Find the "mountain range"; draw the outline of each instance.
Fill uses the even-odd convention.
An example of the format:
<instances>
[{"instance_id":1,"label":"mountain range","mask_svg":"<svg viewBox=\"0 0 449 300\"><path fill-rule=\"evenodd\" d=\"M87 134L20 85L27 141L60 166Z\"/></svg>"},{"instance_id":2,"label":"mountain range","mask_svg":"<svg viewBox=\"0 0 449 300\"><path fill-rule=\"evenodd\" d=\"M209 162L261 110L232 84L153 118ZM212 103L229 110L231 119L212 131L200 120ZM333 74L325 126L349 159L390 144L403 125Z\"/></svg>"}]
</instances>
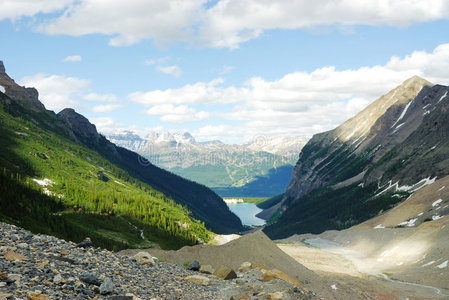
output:
<instances>
[{"instance_id":1,"label":"mountain range","mask_svg":"<svg viewBox=\"0 0 449 300\"><path fill-rule=\"evenodd\" d=\"M139 153L151 162L160 167L181 176L205 185L217 192L221 196L233 196L260 197L273 196L284 192L291 178L293 166L298 158L298 154L309 138L298 136L260 137L238 144L226 144L218 140L199 142L188 132L179 133L161 132L152 131L142 137L129 130L120 130L105 135L108 139L117 145Z\"/></svg>"},{"instance_id":2,"label":"mountain range","mask_svg":"<svg viewBox=\"0 0 449 300\"><path fill-rule=\"evenodd\" d=\"M136 153L115 145L97 132L95 125L71 108L66 108L57 114L46 109L40 101L37 89L18 86L6 73L3 64L0 60L0 145L2 150L0 154L1 179L0 186L0 219L37 231L50 233L73 240L90 236L96 244L114 248L122 248L131 246L147 246L152 243L158 243L164 247L177 247L211 239L210 232L225 233L235 232L242 229L241 221L228 208L221 198L207 187L185 179L153 165Z\"/></svg>"},{"instance_id":3,"label":"mountain range","mask_svg":"<svg viewBox=\"0 0 449 300\"><path fill-rule=\"evenodd\" d=\"M434 84L416 76L407 80L402 84L377 100L355 116L333 130L314 135L301 152L297 163L293 171L293 177L281 202L261 214L267 218L276 214L278 221L264 229L272 237L285 237L294 233L318 233L330 229L341 229L349 227L381 214L403 201L419 189L449 174L449 106L448 87Z\"/></svg>"}]
</instances>

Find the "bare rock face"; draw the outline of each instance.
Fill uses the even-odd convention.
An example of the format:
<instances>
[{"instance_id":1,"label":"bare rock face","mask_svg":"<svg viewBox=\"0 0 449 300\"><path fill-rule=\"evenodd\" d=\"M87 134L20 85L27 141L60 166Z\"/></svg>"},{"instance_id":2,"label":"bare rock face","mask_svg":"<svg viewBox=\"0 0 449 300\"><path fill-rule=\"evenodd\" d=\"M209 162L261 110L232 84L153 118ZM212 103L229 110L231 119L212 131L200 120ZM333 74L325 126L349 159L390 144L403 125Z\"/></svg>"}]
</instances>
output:
<instances>
[{"instance_id":1,"label":"bare rock face","mask_svg":"<svg viewBox=\"0 0 449 300\"><path fill-rule=\"evenodd\" d=\"M30 107L32 110L40 112L45 110L45 106L38 100L39 96L38 91L34 88L28 88L20 86L14 82L14 80L9 77L6 73L4 65L2 61L0 61L0 86L2 86L5 91L5 94L22 105L25 106Z\"/></svg>"}]
</instances>

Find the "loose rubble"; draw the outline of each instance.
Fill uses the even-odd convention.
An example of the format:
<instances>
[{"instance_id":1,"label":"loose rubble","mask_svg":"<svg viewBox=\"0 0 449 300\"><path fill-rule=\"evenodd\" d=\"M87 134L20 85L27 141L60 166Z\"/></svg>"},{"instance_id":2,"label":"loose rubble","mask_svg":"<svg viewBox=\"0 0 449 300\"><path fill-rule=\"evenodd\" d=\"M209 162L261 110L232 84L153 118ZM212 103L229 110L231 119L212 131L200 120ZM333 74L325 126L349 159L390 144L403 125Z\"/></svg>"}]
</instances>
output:
<instances>
[{"instance_id":1,"label":"loose rubble","mask_svg":"<svg viewBox=\"0 0 449 300\"><path fill-rule=\"evenodd\" d=\"M211 266L201 264L197 261L191 266L194 271L180 265L160 262L144 250L133 257L120 256L110 251L92 247L89 240L77 244L61 240L51 236L31 233L18 227L0 222L0 299L28 299L32 300L61 299L128 299L132 300L145 299L251 299L315 299L314 293L303 289L286 279L282 272L259 268L262 264L246 263L238 273L226 266L219 267L215 273L227 280L211 275L214 271ZM266 272L271 272L270 281L263 281Z\"/></svg>"}]
</instances>

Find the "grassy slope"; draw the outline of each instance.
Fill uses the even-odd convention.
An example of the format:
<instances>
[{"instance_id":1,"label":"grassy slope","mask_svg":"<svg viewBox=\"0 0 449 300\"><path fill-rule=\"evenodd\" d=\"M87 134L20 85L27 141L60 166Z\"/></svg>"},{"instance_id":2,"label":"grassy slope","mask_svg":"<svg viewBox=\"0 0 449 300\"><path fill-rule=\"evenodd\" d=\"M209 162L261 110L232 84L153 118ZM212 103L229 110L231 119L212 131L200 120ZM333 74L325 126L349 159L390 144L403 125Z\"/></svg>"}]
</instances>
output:
<instances>
[{"instance_id":1,"label":"grassy slope","mask_svg":"<svg viewBox=\"0 0 449 300\"><path fill-rule=\"evenodd\" d=\"M22 179L14 181L16 185L22 183L30 190L41 189L31 178L48 178L56 183L48 188L55 195L63 195L61 201L65 207L73 207L76 211L61 215L68 222L79 228L84 228L88 232L93 229L91 225L94 219L99 220L104 217L92 218L90 213L102 214L116 219L108 225L109 220L105 219L100 222L108 229L114 224L113 234L100 230L103 225L97 224L99 236L110 241L117 248L124 240L128 245L141 246L148 246L148 242L136 240L126 233L123 239L114 238L120 231L115 224L120 224L120 216L128 216L132 222L141 225L149 239L157 241L167 248L176 248L186 244L192 244L197 237L207 241L209 232L202 223L190 217L191 213L183 207L150 186L135 179L126 172L116 167L93 151L71 141L52 131L41 128L44 123L38 121L52 118L51 112L43 112L32 116L41 126L36 126L34 122L20 118L22 108L13 103L4 108L17 115L12 116L2 108L0 114L0 164L6 176L20 174ZM3 212L3 219L20 223L20 214L7 216ZM99 171L103 172L110 180L101 180L97 175ZM0 199L2 208L9 199L2 194ZM30 208L28 199L24 199L22 205ZM186 229L177 224L185 224ZM48 196L41 201L47 201Z\"/></svg>"}]
</instances>

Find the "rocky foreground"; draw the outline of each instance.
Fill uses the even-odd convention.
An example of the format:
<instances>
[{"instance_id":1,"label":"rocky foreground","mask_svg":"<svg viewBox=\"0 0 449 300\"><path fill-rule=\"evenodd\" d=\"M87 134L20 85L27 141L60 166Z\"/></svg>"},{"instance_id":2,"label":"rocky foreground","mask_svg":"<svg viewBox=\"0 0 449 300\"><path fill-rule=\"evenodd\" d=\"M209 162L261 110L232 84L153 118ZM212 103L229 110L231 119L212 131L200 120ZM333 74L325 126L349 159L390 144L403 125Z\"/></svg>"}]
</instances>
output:
<instances>
[{"instance_id":1,"label":"rocky foreground","mask_svg":"<svg viewBox=\"0 0 449 300\"><path fill-rule=\"evenodd\" d=\"M275 270L267 270L262 263L246 263L236 272L228 267L223 266L214 270L211 266L201 265L197 262L192 263L187 267L158 261L146 252L141 252L131 257L119 256L107 250L93 248L89 240L78 244L61 240L51 236L31 233L18 227L0 222L0 299L27 299L34 300L59 299L218 299L315 299L314 293L301 289L300 284L281 271Z\"/></svg>"}]
</instances>

